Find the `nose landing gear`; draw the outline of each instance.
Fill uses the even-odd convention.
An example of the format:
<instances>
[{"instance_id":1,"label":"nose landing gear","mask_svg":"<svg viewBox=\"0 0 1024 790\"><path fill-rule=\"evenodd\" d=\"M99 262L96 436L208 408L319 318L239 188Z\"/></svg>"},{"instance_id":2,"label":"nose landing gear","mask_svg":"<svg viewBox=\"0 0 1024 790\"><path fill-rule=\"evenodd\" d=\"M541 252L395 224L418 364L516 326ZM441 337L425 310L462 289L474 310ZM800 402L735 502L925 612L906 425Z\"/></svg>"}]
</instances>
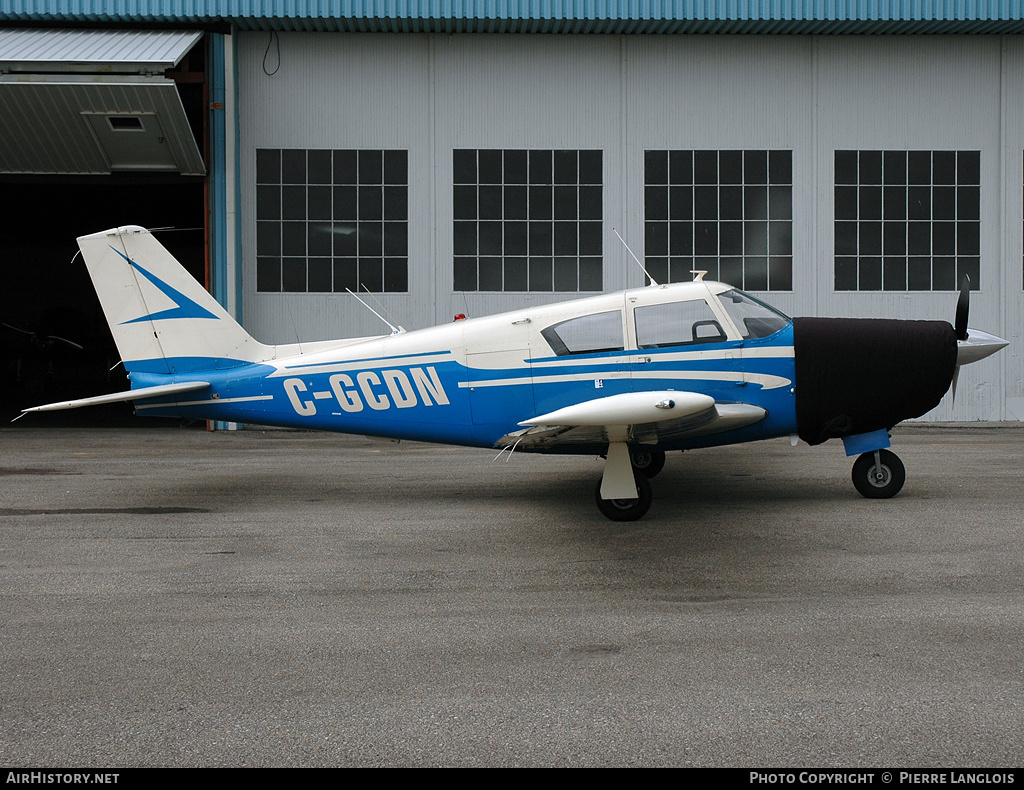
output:
<instances>
[{"instance_id":1,"label":"nose landing gear","mask_svg":"<svg viewBox=\"0 0 1024 790\"><path fill-rule=\"evenodd\" d=\"M859 456L853 467L852 474L853 483L860 494L867 498L889 498L895 496L903 487L906 477L905 467L900 458L888 450L883 449L865 453Z\"/></svg>"}]
</instances>

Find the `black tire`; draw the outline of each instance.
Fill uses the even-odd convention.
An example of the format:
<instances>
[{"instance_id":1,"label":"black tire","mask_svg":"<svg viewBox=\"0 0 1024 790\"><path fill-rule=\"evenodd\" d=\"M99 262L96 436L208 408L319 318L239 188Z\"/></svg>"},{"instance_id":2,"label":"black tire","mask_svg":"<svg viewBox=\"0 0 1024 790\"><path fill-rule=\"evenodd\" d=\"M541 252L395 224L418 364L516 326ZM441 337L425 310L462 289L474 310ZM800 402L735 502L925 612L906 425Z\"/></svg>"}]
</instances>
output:
<instances>
[{"instance_id":1,"label":"black tire","mask_svg":"<svg viewBox=\"0 0 1024 790\"><path fill-rule=\"evenodd\" d=\"M876 468L875 453L870 451L859 456L853 467L852 474L853 482L859 493L867 498L889 498L895 496L902 488L905 482L906 474L904 465L897 455L888 450L879 450L880 468Z\"/></svg>"},{"instance_id":2,"label":"black tire","mask_svg":"<svg viewBox=\"0 0 1024 790\"><path fill-rule=\"evenodd\" d=\"M649 479L654 478L664 467L666 459L665 451L633 450L630 455L633 469Z\"/></svg>"},{"instance_id":3,"label":"black tire","mask_svg":"<svg viewBox=\"0 0 1024 790\"><path fill-rule=\"evenodd\" d=\"M601 485L599 481L595 493L595 499L600 512L612 521L634 521L643 517L649 510L653 500L653 492L651 484L646 476L639 474L634 474L638 492L638 499L617 499L607 500L601 498Z\"/></svg>"}]
</instances>

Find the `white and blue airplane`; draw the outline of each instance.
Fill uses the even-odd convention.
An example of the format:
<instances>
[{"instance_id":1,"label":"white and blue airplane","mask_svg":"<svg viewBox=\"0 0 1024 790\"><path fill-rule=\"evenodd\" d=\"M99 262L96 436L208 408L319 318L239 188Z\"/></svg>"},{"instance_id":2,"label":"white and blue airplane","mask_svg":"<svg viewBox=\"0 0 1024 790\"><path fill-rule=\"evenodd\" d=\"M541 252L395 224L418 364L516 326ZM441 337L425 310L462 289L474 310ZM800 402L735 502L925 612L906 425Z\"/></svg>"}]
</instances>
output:
<instances>
[{"instance_id":1,"label":"white and blue airplane","mask_svg":"<svg viewBox=\"0 0 1024 790\"><path fill-rule=\"evenodd\" d=\"M607 459L594 497L601 512L613 521L641 519L652 503L651 482L664 464L666 452L789 436L814 444L842 438L848 456L860 455L853 468L853 482L865 497L895 496L906 481L904 465L889 449L892 426L925 413L941 402L962 365L981 359L1008 345L1003 339L967 327L967 282L961 292L954 326L946 322L873 319L790 318L728 284L704 281L649 286L409 331L396 328L388 335L270 347L254 340L147 230L127 225L77 239L131 384L130 391L25 409L26 413L133 400L137 414L278 426L520 451L601 455Z\"/></svg>"}]
</instances>

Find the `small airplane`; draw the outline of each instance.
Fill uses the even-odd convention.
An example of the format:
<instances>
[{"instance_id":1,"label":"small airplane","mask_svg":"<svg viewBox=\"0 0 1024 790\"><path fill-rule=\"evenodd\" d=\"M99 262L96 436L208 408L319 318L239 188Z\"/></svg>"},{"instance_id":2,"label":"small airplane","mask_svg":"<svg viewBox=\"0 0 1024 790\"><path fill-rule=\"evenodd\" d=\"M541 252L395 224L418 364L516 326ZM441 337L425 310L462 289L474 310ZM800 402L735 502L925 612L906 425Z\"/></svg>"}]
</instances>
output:
<instances>
[{"instance_id":1,"label":"small airplane","mask_svg":"<svg viewBox=\"0 0 1024 790\"><path fill-rule=\"evenodd\" d=\"M996 336L967 327L969 283L963 282L954 322L831 318L790 318L738 289L697 276L693 282L649 286L486 316L414 331L392 326L391 334L272 347L255 341L146 229L127 225L81 237L77 240L131 383L126 392L38 406L22 414L133 400L137 414L324 430L392 438L519 451L599 455L607 459L594 497L601 513L615 521L643 518L652 504L651 479L662 469L667 452L788 436L815 445L838 437L849 455L859 455L851 473L857 490L868 498L888 498L901 491L906 469L890 448L890 428L935 408L957 378L960 367L988 356L1009 344Z\"/></svg>"}]
</instances>

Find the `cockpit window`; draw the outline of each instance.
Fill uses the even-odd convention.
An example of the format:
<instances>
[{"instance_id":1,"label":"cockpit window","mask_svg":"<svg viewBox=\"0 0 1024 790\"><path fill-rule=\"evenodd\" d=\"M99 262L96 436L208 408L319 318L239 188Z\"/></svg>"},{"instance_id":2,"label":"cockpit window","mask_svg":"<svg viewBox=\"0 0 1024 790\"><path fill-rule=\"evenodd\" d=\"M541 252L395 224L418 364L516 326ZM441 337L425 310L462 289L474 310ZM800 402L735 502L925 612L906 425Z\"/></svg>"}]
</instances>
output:
<instances>
[{"instance_id":1,"label":"cockpit window","mask_svg":"<svg viewBox=\"0 0 1024 790\"><path fill-rule=\"evenodd\" d=\"M719 342L726 341L726 334L713 311L704 299L688 300L639 307L634 311L638 345L640 349Z\"/></svg>"},{"instance_id":2,"label":"cockpit window","mask_svg":"<svg viewBox=\"0 0 1024 790\"><path fill-rule=\"evenodd\" d=\"M576 317L545 328L541 333L557 356L624 350L624 344L621 311L613 311Z\"/></svg>"},{"instance_id":3,"label":"cockpit window","mask_svg":"<svg viewBox=\"0 0 1024 790\"><path fill-rule=\"evenodd\" d=\"M791 319L784 314L743 292L734 288L719 295L721 303L744 339L753 339L766 337L773 334L788 325Z\"/></svg>"}]
</instances>

